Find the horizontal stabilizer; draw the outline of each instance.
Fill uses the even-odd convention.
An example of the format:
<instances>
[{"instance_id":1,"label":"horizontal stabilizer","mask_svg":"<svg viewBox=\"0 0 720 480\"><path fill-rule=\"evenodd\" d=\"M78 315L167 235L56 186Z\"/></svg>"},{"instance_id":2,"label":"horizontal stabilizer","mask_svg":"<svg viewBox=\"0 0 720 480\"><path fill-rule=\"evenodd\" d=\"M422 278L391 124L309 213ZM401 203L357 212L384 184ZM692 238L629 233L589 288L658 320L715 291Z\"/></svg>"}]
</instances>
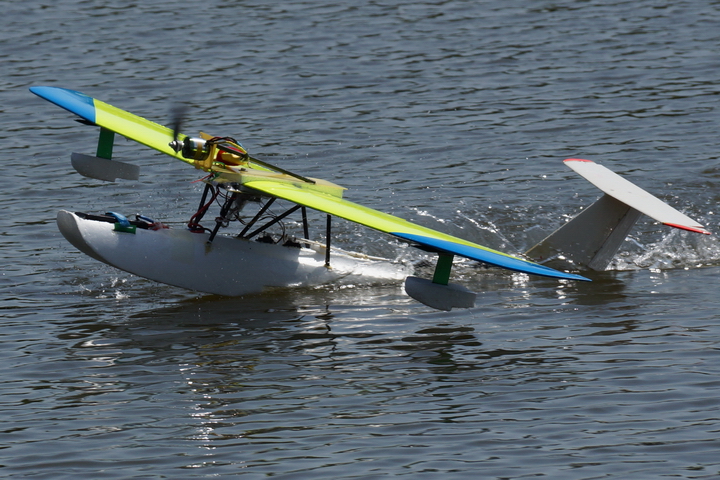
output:
<instances>
[{"instance_id":1,"label":"horizontal stabilizer","mask_svg":"<svg viewBox=\"0 0 720 480\"><path fill-rule=\"evenodd\" d=\"M103 158L76 153L72 153L71 158L71 162L74 169L79 173L84 176L105 181L113 182L118 178L129 180L139 180L139 166L131 164Z\"/></svg>"},{"instance_id":2,"label":"horizontal stabilizer","mask_svg":"<svg viewBox=\"0 0 720 480\"><path fill-rule=\"evenodd\" d=\"M605 193L613 197L621 202L666 225L677 228L704 234L711 234L704 227L695 221L639 187L605 167L589 160L579 159L568 159L563 162Z\"/></svg>"},{"instance_id":3,"label":"horizontal stabilizer","mask_svg":"<svg viewBox=\"0 0 720 480\"><path fill-rule=\"evenodd\" d=\"M569 261L574 267L584 266L597 271L605 270L642 213L662 223L677 228L705 234L710 233L701 225L644 190L603 166L588 160L578 159L566 159L564 163L603 191L603 196L571 220L526 252L526 256L538 262L544 263L557 259Z\"/></svg>"}]
</instances>

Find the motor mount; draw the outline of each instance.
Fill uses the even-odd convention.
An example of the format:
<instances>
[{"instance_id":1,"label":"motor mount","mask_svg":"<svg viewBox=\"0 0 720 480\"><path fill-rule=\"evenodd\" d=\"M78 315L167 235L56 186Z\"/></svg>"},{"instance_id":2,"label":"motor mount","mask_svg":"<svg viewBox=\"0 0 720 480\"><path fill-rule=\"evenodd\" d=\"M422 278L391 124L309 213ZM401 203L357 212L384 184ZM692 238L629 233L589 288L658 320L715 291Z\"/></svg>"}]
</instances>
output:
<instances>
[{"instance_id":1,"label":"motor mount","mask_svg":"<svg viewBox=\"0 0 720 480\"><path fill-rule=\"evenodd\" d=\"M184 158L201 161L207 159L210 153L211 148L207 141L197 138L186 137L182 141L174 140L168 144L175 152L180 152Z\"/></svg>"}]
</instances>

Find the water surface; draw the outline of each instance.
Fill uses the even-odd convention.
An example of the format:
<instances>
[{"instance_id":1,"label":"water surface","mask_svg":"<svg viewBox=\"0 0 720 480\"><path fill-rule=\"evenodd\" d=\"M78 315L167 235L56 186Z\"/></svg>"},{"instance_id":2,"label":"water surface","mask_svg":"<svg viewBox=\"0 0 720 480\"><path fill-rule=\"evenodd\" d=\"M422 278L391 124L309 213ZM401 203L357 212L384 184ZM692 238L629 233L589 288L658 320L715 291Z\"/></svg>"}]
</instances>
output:
<instances>
[{"instance_id":1,"label":"water surface","mask_svg":"<svg viewBox=\"0 0 720 480\"><path fill-rule=\"evenodd\" d=\"M370 1L364 2L150 2L92 0L32 1L2 3L6 26L0 33L0 137L3 141L0 350L4 363L0 411L3 421L0 473L4 478L282 478L351 479L405 476L416 478L714 478L718 476L718 341L716 281L720 266L718 239L670 230L644 218L636 227L609 271L595 274L591 284L573 284L460 266L455 280L479 292L476 308L439 313L409 300L400 287L291 289L237 300L201 295L133 277L87 258L63 240L53 223L57 210L141 212L178 225L187 220L199 198L198 174L130 142L119 141L114 154L141 166L141 182L106 184L79 176L69 167L69 152L94 153L96 132L28 92L30 85L52 85L75 89L165 124L178 101L191 105L186 129L235 136L255 155L305 175L327 178L350 188L346 198L509 252L520 252L599 197L599 191L561 164L565 157L589 158L612 168L718 233L718 61L720 5L710 2L599 1L571 2ZM425 255L348 222L336 222L339 247L417 262Z\"/></svg>"}]
</instances>

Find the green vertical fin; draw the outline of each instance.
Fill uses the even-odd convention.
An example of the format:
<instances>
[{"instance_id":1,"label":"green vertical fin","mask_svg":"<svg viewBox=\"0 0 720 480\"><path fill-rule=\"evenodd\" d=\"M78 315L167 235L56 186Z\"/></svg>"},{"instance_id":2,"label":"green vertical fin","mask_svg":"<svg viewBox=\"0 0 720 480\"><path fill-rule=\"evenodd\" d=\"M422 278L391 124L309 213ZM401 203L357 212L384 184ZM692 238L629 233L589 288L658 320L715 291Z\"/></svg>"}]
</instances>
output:
<instances>
[{"instance_id":1,"label":"green vertical fin","mask_svg":"<svg viewBox=\"0 0 720 480\"><path fill-rule=\"evenodd\" d=\"M438 259L432 282L436 284L444 285L448 285L450 275L454 256L455 255L440 253Z\"/></svg>"},{"instance_id":2,"label":"green vertical fin","mask_svg":"<svg viewBox=\"0 0 720 480\"><path fill-rule=\"evenodd\" d=\"M112 131L101 127L98 143L96 156L100 158L108 159L112 159L113 146L115 133Z\"/></svg>"}]
</instances>

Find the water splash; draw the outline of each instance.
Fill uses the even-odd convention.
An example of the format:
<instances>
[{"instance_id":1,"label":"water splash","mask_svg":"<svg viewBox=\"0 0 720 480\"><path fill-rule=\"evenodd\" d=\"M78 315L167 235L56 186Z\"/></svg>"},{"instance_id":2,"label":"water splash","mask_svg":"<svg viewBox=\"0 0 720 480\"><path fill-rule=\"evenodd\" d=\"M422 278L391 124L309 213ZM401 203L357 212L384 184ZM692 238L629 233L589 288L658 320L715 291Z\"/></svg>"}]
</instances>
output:
<instances>
[{"instance_id":1,"label":"water splash","mask_svg":"<svg viewBox=\"0 0 720 480\"><path fill-rule=\"evenodd\" d=\"M700 268L706 266L714 266L720 264L720 243L715 236L700 236L674 229L658 241L644 245L631 237L624 243L631 248L618 253L606 270L626 271L646 269L655 270L680 269Z\"/></svg>"}]
</instances>

